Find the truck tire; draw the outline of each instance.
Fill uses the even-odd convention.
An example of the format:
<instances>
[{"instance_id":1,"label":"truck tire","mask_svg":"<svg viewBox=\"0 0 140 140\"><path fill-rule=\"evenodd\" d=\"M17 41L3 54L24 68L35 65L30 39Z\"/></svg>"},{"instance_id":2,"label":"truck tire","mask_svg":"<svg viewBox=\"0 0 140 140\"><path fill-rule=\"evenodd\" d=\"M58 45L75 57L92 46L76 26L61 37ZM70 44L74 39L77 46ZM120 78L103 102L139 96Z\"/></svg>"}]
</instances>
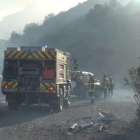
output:
<instances>
[{"instance_id":1,"label":"truck tire","mask_svg":"<svg viewBox=\"0 0 140 140\"><path fill-rule=\"evenodd\" d=\"M63 108L63 93L61 87L59 90L59 104L55 105L52 105L53 111L56 112L61 112Z\"/></svg>"},{"instance_id":2,"label":"truck tire","mask_svg":"<svg viewBox=\"0 0 140 140\"><path fill-rule=\"evenodd\" d=\"M63 102L64 104L63 103L64 107L69 107L71 102L70 87L68 87L67 96L68 97L64 98Z\"/></svg>"},{"instance_id":3,"label":"truck tire","mask_svg":"<svg viewBox=\"0 0 140 140\"><path fill-rule=\"evenodd\" d=\"M18 109L20 105L18 102L8 102L8 106L9 110L18 110Z\"/></svg>"}]
</instances>

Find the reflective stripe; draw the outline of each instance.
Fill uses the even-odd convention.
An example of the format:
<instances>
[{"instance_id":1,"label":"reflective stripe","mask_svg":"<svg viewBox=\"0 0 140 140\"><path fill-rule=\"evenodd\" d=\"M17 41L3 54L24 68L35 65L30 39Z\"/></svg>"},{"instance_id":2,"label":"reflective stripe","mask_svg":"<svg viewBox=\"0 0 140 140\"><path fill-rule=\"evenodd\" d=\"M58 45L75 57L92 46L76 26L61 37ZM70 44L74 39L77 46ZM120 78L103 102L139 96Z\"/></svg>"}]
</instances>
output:
<instances>
[{"instance_id":1,"label":"reflective stripe","mask_svg":"<svg viewBox=\"0 0 140 140\"><path fill-rule=\"evenodd\" d=\"M40 83L40 92L52 93L56 93L56 84L54 83ZM49 90L50 87L53 87L53 90Z\"/></svg>"},{"instance_id":2,"label":"reflective stripe","mask_svg":"<svg viewBox=\"0 0 140 140\"><path fill-rule=\"evenodd\" d=\"M78 82L84 82L84 76L82 72L70 72L72 76L73 74L77 75L77 78ZM81 78L82 78L82 79L81 80Z\"/></svg>"},{"instance_id":3,"label":"reflective stripe","mask_svg":"<svg viewBox=\"0 0 140 140\"><path fill-rule=\"evenodd\" d=\"M88 92L94 92L95 90L95 83L89 83L89 87Z\"/></svg>"},{"instance_id":4,"label":"reflective stripe","mask_svg":"<svg viewBox=\"0 0 140 140\"><path fill-rule=\"evenodd\" d=\"M18 82L15 82L3 81L1 85L2 85L3 89L7 84L7 86L11 86L11 89L16 89L14 90L18 91Z\"/></svg>"},{"instance_id":5,"label":"reflective stripe","mask_svg":"<svg viewBox=\"0 0 140 140\"><path fill-rule=\"evenodd\" d=\"M108 82L103 81L102 84L102 88L106 89L107 87Z\"/></svg>"},{"instance_id":6,"label":"reflective stripe","mask_svg":"<svg viewBox=\"0 0 140 140\"><path fill-rule=\"evenodd\" d=\"M35 59L33 58L40 59L56 59L56 53L54 52L48 52L34 51L29 52L27 51L5 51L5 58L17 58L18 60L18 58L22 59L20 58L25 59L23 58L31 59Z\"/></svg>"}]
</instances>

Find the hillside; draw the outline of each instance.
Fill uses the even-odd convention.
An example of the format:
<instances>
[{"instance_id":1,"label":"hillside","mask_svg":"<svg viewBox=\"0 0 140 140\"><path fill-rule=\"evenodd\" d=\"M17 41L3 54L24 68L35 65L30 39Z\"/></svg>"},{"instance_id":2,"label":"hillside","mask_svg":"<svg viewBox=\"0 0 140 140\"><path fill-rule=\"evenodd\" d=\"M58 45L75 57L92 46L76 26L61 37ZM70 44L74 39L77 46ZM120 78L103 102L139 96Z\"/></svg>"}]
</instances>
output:
<instances>
[{"instance_id":1,"label":"hillside","mask_svg":"<svg viewBox=\"0 0 140 140\"><path fill-rule=\"evenodd\" d=\"M50 13L54 13L56 14L62 11L69 9L71 7L76 6L74 5L78 4L78 0L75 0L75 4L72 5L68 0L67 5L64 3L60 5L59 2L60 1L51 0L53 1L47 2L46 0L42 0L40 1L36 1L33 3L29 5L24 9L16 13L11 14L4 17L2 21L0 21L0 31L1 29L0 39L9 38L10 38L10 33L14 31L18 32L19 33L23 33L24 26L27 24L34 22L41 24L42 24L43 21L46 15ZM99 2L97 0L93 0L93 1L95 4ZM108 1L106 0L101 0L101 2ZM86 8L90 8L89 6ZM48 4L49 2L49 6Z\"/></svg>"},{"instance_id":2,"label":"hillside","mask_svg":"<svg viewBox=\"0 0 140 140\"><path fill-rule=\"evenodd\" d=\"M138 59L139 55L140 36L139 27L140 19L136 18L140 16L140 4L131 2L124 6L120 3L116 2L116 0L112 0L111 2L104 4L95 4L98 2L94 0L88 0L88 1L78 5L65 12L60 13L56 16L50 15L44 20L43 24L39 26L39 25L34 23L25 26L23 35L20 35L15 32L12 33L10 40L7 41L3 47L10 46L18 46L29 45L42 46L46 45L50 47L55 47L65 51L69 51L72 55L77 57L79 61L79 68L82 69L91 71L95 73L97 77L101 78L103 74L111 75L119 77L124 77L128 68L134 67L138 65L139 61ZM106 0L102 0L101 3Z\"/></svg>"}]
</instances>

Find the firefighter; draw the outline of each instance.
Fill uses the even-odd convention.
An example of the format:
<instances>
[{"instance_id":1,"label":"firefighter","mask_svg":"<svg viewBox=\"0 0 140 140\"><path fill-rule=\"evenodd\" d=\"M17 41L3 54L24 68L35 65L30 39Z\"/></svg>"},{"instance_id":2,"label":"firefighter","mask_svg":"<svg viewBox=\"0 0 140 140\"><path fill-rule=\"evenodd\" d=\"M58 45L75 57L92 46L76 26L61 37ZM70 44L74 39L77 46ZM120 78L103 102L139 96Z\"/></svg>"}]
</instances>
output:
<instances>
[{"instance_id":1,"label":"firefighter","mask_svg":"<svg viewBox=\"0 0 140 140\"><path fill-rule=\"evenodd\" d=\"M110 97L110 92L111 94L111 98L113 95L113 91L115 84L115 83L110 75L109 82L108 93L108 97Z\"/></svg>"},{"instance_id":2,"label":"firefighter","mask_svg":"<svg viewBox=\"0 0 140 140\"><path fill-rule=\"evenodd\" d=\"M105 76L107 75L104 75L102 83L102 90L104 93L104 98L107 98L107 91L109 83L109 79Z\"/></svg>"},{"instance_id":3,"label":"firefighter","mask_svg":"<svg viewBox=\"0 0 140 140\"><path fill-rule=\"evenodd\" d=\"M95 78L94 80L93 76L89 75L88 89L89 96L91 100L92 105L94 103L94 99L95 85Z\"/></svg>"}]
</instances>

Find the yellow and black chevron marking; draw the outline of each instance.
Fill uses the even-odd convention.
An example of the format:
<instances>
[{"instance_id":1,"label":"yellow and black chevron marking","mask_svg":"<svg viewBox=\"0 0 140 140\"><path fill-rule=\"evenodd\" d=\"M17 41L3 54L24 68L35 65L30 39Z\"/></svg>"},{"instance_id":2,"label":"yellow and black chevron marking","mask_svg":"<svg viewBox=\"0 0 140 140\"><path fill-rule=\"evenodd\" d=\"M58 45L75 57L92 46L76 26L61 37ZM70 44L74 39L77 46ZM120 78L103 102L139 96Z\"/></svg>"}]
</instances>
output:
<instances>
[{"instance_id":1,"label":"yellow and black chevron marking","mask_svg":"<svg viewBox=\"0 0 140 140\"><path fill-rule=\"evenodd\" d=\"M11 89L16 89L14 90L18 91L18 82L13 82L3 81L2 83L2 87L9 86L11 86Z\"/></svg>"},{"instance_id":2,"label":"yellow and black chevron marking","mask_svg":"<svg viewBox=\"0 0 140 140\"><path fill-rule=\"evenodd\" d=\"M54 52L48 52L34 51L29 52L27 51L5 51L5 58L10 58L25 59L23 58L30 59L56 59L56 53Z\"/></svg>"},{"instance_id":3,"label":"yellow and black chevron marking","mask_svg":"<svg viewBox=\"0 0 140 140\"><path fill-rule=\"evenodd\" d=\"M84 80L83 73L81 72L70 72L72 76L73 75L77 75L78 76L78 80L79 82L83 82ZM82 80L81 78L82 75Z\"/></svg>"},{"instance_id":4,"label":"yellow and black chevron marking","mask_svg":"<svg viewBox=\"0 0 140 140\"><path fill-rule=\"evenodd\" d=\"M56 93L56 84L54 83L40 83L40 92L52 93ZM53 90L48 89L51 87L53 87Z\"/></svg>"},{"instance_id":5,"label":"yellow and black chevron marking","mask_svg":"<svg viewBox=\"0 0 140 140\"><path fill-rule=\"evenodd\" d=\"M70 74L74 74L80 76L84 74L81 72L70 72Z\"/></svg>"}]
</instances>

